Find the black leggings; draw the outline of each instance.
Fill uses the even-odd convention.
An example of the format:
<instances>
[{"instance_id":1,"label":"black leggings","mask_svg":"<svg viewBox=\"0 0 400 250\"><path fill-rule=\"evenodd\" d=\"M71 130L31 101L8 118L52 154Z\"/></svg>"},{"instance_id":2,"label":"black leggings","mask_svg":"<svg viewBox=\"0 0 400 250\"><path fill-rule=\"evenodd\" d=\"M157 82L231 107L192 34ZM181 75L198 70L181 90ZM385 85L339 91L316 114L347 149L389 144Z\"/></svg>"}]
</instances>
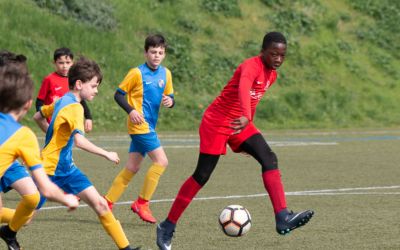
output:
<instances>
[{"instance_id":1,"label":"black leggings","mask_svg":"<svg viewBox=\"0 0 400 250\"><path fill-rule=\"evenodd\" d=\"M246 153L252 156L261 164L263 173L266 171L276 169L278 168L278 161L275 153L271 149L261 134L255 134L249 138L240 145L240 149ZM199 155L197 166L192 176L196 181L199 185L203 186L207 183L218 162L220 155L213 155L201 153Z\"/></svg>"}]
</instances>

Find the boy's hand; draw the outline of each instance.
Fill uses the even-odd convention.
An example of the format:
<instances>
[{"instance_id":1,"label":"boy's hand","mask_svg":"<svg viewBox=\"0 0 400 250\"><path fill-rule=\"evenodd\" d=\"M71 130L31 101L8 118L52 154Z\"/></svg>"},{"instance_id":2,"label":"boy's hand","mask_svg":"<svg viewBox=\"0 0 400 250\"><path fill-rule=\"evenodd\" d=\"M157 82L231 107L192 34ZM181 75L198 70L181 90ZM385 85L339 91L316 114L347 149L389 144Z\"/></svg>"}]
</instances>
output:
<instances>
[{"instance_id":1,"label":"boy's hand","mask_svg":"<svg viewBox=\"0 0 400 250\"><path fill-rule=\"evenodd\" d=\"M118 154L115 152L107 152L107 154L105 155L107 159L117 164L119 164L120 160Z\"/></svg>"},{"instance_id":2,"label":"boy's hand","mask_svg":"<svg viewBox=\"0 0 400 250\"><path fill-rule=\"evenodd\" d=\"M85 119L84 126L85 132L88 133L92 130L93 126L93 123L91 119Z\"/></svg>"},{"instance_id":3,"label":"boy's hand","mask_svg":"<svg viewBox=\"0 0 400 250\"><path fill-rule=\"evenodd\" d=\"M131 121L131 122L137 125L144 123L144 118L138 111L134 110L133 110L129 113L129 117Z\"/></svg>"},{"instance_id":4,"label":"boy's hand","mask_svg":"<svg viewBox=\"0 0 400 250\"><path fill-rule=\"evenodd\" d=\"M162 99L162 104L166 107L168 108L172 106L173 104L173 99L169 96L163 94Z\"/></svg>"},{"instance_id":5,"label":"boy's hand","mask_svg":"<svg viewBox=\"0 0 400 250\"><path fill-rule=\"evenodd\" d=\"M79 205L79 202L75 196L71 194L66 194L65 197L65 204L68 208L68 211L72 211L76 209Z\"/></svg>"},{"instance_id":6,"label":"boy's hand","mask_svg":"<svg viewBox=\"0 0 400 250\"><path fill-rule=\"evenodd\" d=\"M248 125L249 121L247 117L243 116L242 117L235 119L231 122L231 124L230 128L234 129L235 131L234 130L233 134L237 134L241 132L243 128L244 128Z\"/></svg>"}]
</instances>

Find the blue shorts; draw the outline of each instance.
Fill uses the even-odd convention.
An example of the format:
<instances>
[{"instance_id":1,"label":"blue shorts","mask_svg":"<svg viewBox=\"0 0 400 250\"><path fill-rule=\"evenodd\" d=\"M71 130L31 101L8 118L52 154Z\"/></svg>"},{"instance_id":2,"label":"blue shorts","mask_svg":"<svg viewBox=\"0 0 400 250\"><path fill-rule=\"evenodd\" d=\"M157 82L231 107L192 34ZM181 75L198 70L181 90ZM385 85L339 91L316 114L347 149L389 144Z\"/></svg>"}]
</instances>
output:
<instances>
[{"instance_id":1,"label":"blue shorts","mask_svg":"<svg viewBox=\"0 0 400 250\"><path fill-rule=\"evenodd\" d=\"M27 177L31 177L25 166L24 166L17 161L15 161L6 171L2 177L0 179L0 192L4 192L5 193L12 189L11 186L12 184L20 179Z\"/></svg>"},{"instance_id":2,"label":"blue shorts","mask_svg":"<svg viewBox=\"0 0 400 250\"><path fill-rule=\"evenodd\" d=\"M73 194L75 195L81 192L87 188L93 185L85 174L83 174L77 167L71 172L65 176L49 176L50 180L53 182L65 192L69 194ZM42 195L41 194L41 199L36 209L40 209L44 204L46 202L46 198Z\"/></svg>"},{"instance_id":3,"label":"blue shorts","mask_svg":"<svg viewBox=\"0 0 400 250\"><path fill-rule=\"evenodd\" d=\"M143 156L147 155L145 154L156 149L161 146L159 139L156 132L149 132L151 133L143 134L132 134L130 135L131 139L130 150L129 148L129 153L136 152L140 153Z\"/></svg>"}]
</instances>

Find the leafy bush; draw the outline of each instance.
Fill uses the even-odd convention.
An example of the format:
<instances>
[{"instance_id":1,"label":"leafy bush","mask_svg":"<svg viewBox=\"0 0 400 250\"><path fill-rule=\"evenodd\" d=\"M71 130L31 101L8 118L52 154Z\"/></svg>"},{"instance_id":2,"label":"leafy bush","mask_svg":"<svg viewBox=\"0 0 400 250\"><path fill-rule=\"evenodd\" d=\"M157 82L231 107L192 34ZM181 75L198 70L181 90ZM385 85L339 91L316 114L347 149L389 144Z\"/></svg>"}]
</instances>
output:
<instances>
[{"instance_id":1,"label":"leafy bush","mask_svg":"<svg viewBox=\"0 0 400 250\"><path fill-rule=\"evenodd\" d=\"M237 0L202 0L201 5L206 11L214 13L220 13L227 17L241 17L241 12Z\"/></svg>"},{"instance_id":2,"label":"leafy bush","mask_svg":"<svg viewBox=\"0 0 400 250\"><path fill-rule=\"evenodd\" d=\"M192 57L190 52L192 47L191 40L187 37L182 35L170 34L166 35L169 46L168 49L169 59L171 62L171 69L173 72L174 76L178 81L183 82L187 82L192 79L195 73L193 69L193 62Z\"/></svg>"},{"instance_id":3,"label":"leafy bush","mask_svg":"<svg viewBox=\"0 0 400 250\"><path fill-rule=\"evenodd\" d=\"M182 28L185 32L194 33L198 32L200 29L199 25L194 21L185 19L179 19L175 22L177 26Z\"/></svg>"},{"instance_id":4,"label":"leafy bush","mask_svg":"<svg viewBox=\"0 0 400 250\"><path fill-rule=\"evenodd\" d=\"M288 9L281 9L275 12L271 15L268 15L269 19L274 25L277 29L286 32L290 33L291 31L295 31L302 34L307 33L314 31L317 27L315 21L304 13L293 8Z\"/></svg>"},{"instance_id":5,"label":"leafy bush","mask_svg":"<svg viewBox=\"0 0 400 250\"><path fill-rule=\"evenodd\" d=\"M274 6L275 5L282 5L284 1L285 0L261 0L261 2L270 7Z\"/></svg>"},{"instance_id":6,"label":"leafy bush","mask_svg":"<svg viewBox=\"0 0 400 250\"><path fill-rule=\"evenodd\" d=\"M103 30L111 30L117 27L117 22L113 15L113 8L110 3L109 3L104 0L87 0L83 1L77 0L33 0L39 7L48 9L54 13L62 16L67 18L71 17L80 21L88 25L94 26L95 28Z\"/></svg>"},{"instance_id":7,"label":"leafy bush","mask_svg":"<svg viewBox=\"0 0 400 250\"><path fill-rule=\"evenodd\" d=\"M366 0L348 0L349 4L356 10L368 15L375 20L375 24L365 25L364 21L359 24L357 35L358 39L366 39L387 50L392 51L400 51L400 46L398 42L400 39L400 1L384 0L380 1ZM400 53L393 53L399 60L400 56Z\"/></svg>"}]
</instances>

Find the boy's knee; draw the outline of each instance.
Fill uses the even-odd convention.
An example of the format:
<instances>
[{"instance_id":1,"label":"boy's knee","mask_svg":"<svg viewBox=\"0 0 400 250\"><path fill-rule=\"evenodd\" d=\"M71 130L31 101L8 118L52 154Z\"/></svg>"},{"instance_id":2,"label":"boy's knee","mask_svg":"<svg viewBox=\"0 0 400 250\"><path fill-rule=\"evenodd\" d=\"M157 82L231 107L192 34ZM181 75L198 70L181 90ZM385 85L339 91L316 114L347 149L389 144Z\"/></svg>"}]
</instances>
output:
<instances>
[{"instance_id":1,"label":"boy's knee","mask_svg":"<svg viewBox=\"0 0 400 250\"><path fill-rule=\"evenodd\" d=\"M267 153L267 155L266 159L262 165L262 172L264 172L270 170L278 169L278 160L276 154L272 151L271 151Z\"/></svg>"},{"instance_id":2,"label":"boy's knee","mask_svg":"<svg viewBox=\"0 0 400 250\"><path fill-rule=\"evenodd\" d=\"M210 177L211 173L210 173L195 171L195 172L192 176L195 181L201 186L204 186L208 181Z\"/></svg>"},{"instance_id":3,"label":"boy's knee","mask_svg":"<svg viewBox=\"0 0 400 250\"><path fill-rule=\"evenodd\" d=\"M97 204L95 204L95 209L98 214L102 214L108 211L109 209L109 207L106 200L102 197L101 196Z\"/></svg>"},{"instance_id":4,"label":"boy's knee","mask_svg":"<svg viewBox=\"0 0 400 250\"><path fill-rule=\"evenodd\" d=\"M156 164L158 165L165 168L167 167L169 162L168 163L168 159L163 159L165 160L157 161Z\"/></svg>"},{"instance_id":5,"label":"boy's knee","mask_svg":"<svg viewBox=\"0 0 400 250\"><path fill-rule=\"evenodd\" d=\"M168 160L164 160L166 161L160 161L162 162L158 163L159 165L165 168L168 166Z\"/></svg>"},{"instance_id":6,"label":"boy's knee","mask_svg":"<svg viewBox=\"0 0 400 250\"><path fill-rule=\"evenodd\" d=\"M22 200L27 208L34 210L38 205L40 201L40 196L39 192L36 192L36 193L22 196Z\"/></svg>"}]
</instances>

